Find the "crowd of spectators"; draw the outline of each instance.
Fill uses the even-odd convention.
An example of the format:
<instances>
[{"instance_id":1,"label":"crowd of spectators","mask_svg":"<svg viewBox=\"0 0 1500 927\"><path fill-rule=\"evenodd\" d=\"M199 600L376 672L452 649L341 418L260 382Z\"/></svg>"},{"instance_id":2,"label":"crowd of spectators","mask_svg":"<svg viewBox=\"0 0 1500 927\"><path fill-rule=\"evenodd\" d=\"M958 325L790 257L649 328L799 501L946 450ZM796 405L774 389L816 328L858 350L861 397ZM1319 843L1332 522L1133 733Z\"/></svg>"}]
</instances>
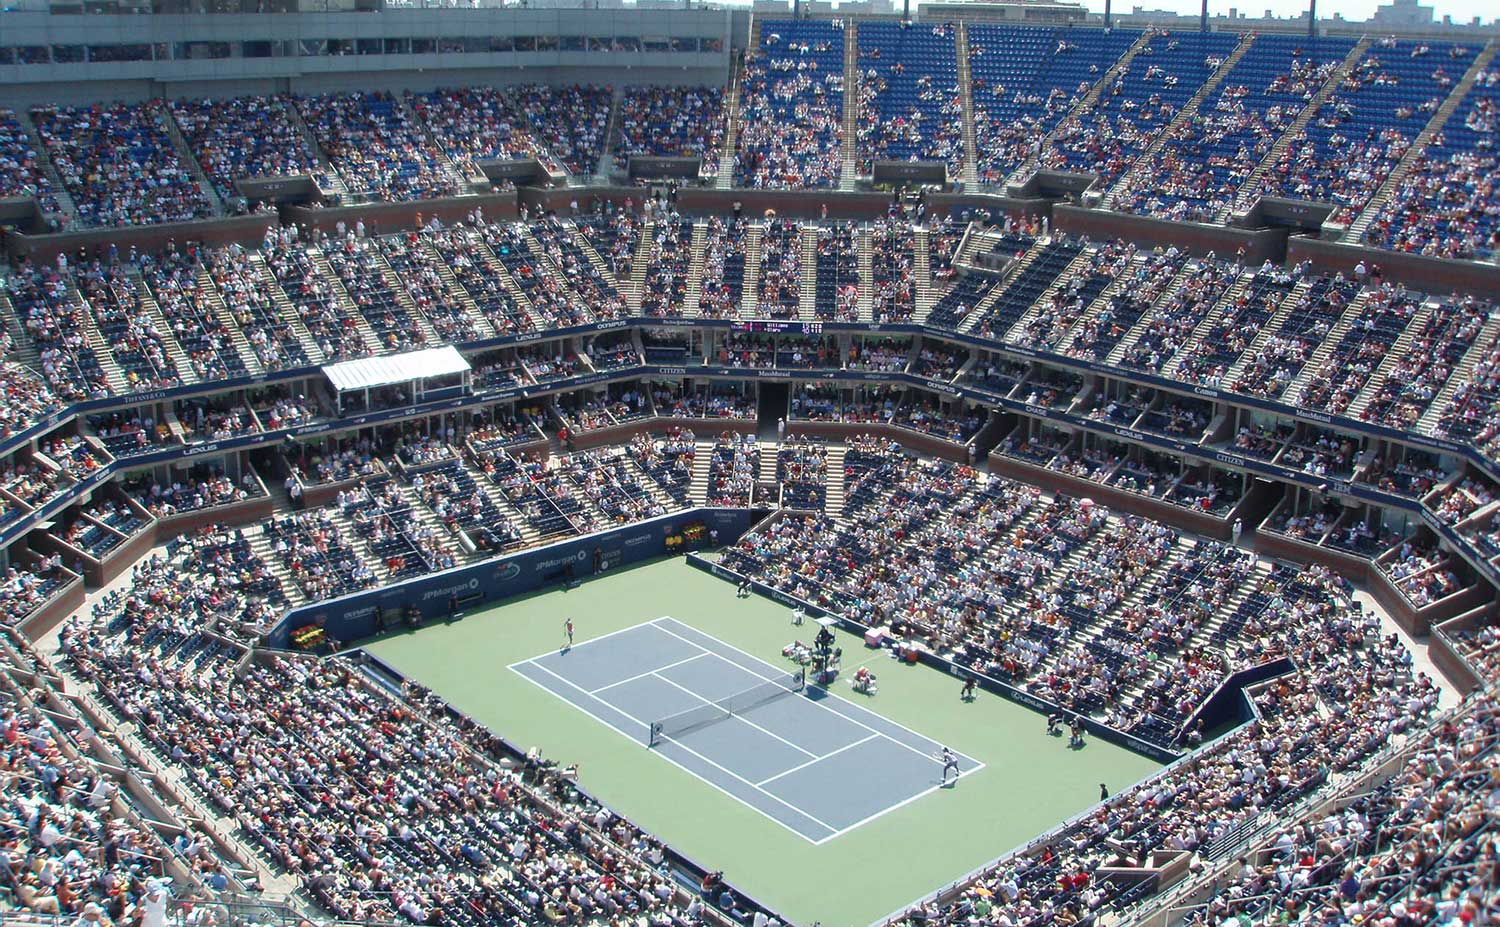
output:
<instances>
[{"instance_id":1,"label":"crowd of spectators","mask_svg":"<svg viewBox=\"0 0 1500 927\"><path fill-rule=\"evenodd\" d=\"M818 188L834 186L839 180L842 158L845 35L842 20L768 20L759 21L761 44L747 55L741 80L736 181L741 185L759 188Z\"/></svg>"},{"instance_id":2,"label":"crowd of spectators","mask_svg":"<svg viewBox=\"0 0 1500 927\"><path fill-rule=\"evenodd\" d=\"M619 129L616 150L625 157L641 156L702 158L705 173L711 175L717 172L724 131L723 91L717 87L688 86L676 87L630 86L623 89L617 120Z\"/></svg>"},{"instance_id":3,"label":"crowd of spectators","mask_svg":"<svg viewBox=\"0 0 1500 927\"><path fill-rule=\"evenodd\" d=\"M693 257L691 251L695 233L692 223L684 221L665 221L656 223L650 238L640 304L641 314L653 317L679 317L684 315L690 265Z\"/></svg>"},{"instance_id":4,"label":"crowd of spectators","mask_svg":"<svg viewBox=\"0 0 1500 927\"><path fill-rule=\"evenodd\" d=\"M1477 74L1475 83L1392 193L1365 232L1366 240L1381 248L1436 257L1483 260L1492 257L1500 246L1500 221L1496 220L1497 209L1495 137L1500 125L1500 69L1490 67ZM1451 73L1459 74L1461 69L1455 65Z\"/></svg>"},{"instance_id":5,"label":"crowd of spectators","mask_svg":"<svg viewBox=\"0 0 1500 927\"><path fill-rule=\"evenodd\" d=\"M1473 50L1450 44L1399 40L1392 36L1376 40L1323 103L1314 117L1263 175L1254 191L1242 191L1242 200L1250 193L1332 202L1339 205L1332 218L1350 222L1364 208L1410 147L1472 59Z\"/></svg>"},{"instance_id":6,"label":"crowd of spectators","mask_svg":"<svg viewBox=\"0 0 1500 927\"><path fill-rule=\"evenodd\" d=\"M758 298L756 308L756 315L782 319L795 318L799 312L801 293L802 229L794 220L774 219L766 222L762 237L760 275L757 285Z\"/></svg>"},{"instance_id":7,"label":"crowd of spectators","mask_svg":"<svg viewBox=\"0 0 1500 927\"><path fill-rule=\"evenodd\" d=\"M70 287L68 278L50 266L34 264L23 260L6 278L7 297L18 315L26 336L37 346L39 369L52 393L65 402L109 395L109 384L98 357L85 336L85 321L88 310Z\"/></svg>"},{"instance_id":8,"label":"crowd of spectators","mask_svg":"<svg viewBox=\"0 0 1500 927\"><path fill-rule=\"evenodd\" d=\"M398 99L381 91L359 91L350 93L315 95L297 98L296 104L304 121L311 128L324 155L350 191L388 201L404 201L452 195L459 191L458 180L424 130L407 118L406 111Z\"/></svg>"},{"instance_id":9,"label":"crowd of spectators","mask_svg":"<svg viewBox=\"0 0 1500 927\"><path fill-rule=\"evenodd\" d=\"M216 380L248 374L244 358L240 356L232 331L227 322L217 311L209 291L205 290L199 278L200 266L193 255L170 246L159 258L148 257L142 261L142 278L171 330L172 336L186 353L194 372L200 380Z\"/></svg>"},{"instance_id":10,"label":"crowd of spectators","mask_svg":"<svg viewBox=\"0 0 1500 927\"><path fill-rule=\"evenodd\" d=\"M5 734L0 766L7 773L0 794L0 815L7 833L4 880L13 905L31 916L90 923L138 921L151 907L161 908L169 879L163 879L163 860L170 851L145 821L118 798L119 789L108 772L87 755L88 739L68 729L68 721L57 716L43 690L26 691L9 680L0 693L0 731Z\"/></svg>"},{"instance_id":11,"label":"crowd of spectators","mask_svg":"<svg viewBox=\"0 0 1500 927\"><path fill-rule=\"evenodd\" d=\"M1451 379L1456 367L1472 348L1491 313L1491 303L1471 296L1435 300L1424 321L1414 327L1408 350L1397 358L1377 385L1369 402L1359 413L1359 418L1397 428L1412 428L1417 424ZM1460 438L1473 422L1468 415L1488 408L1484 385L1486 357L1482 356L1475 368L1476 378L1457 385L1447 416L1439 424Z\"/></svg>"},{"instance_id":12,"label":"crowd of spectators","mask_svg":"<svg viewBox=\"0 0 1500 927\"><path fill-rule=\"evenodd\" d=\"M697 313L706 318L735 318L739 317L744 281L746 220L740 217L727 219L714 215L708 222Z\"/></svg>"},{"instance_id":13,"label":"crowd of spectators","mask_svg":"<svg viewBox=\"0 0 1500 927\"><path fill-rule=\"evenodd\" d=\"M1129 66L1116 72L1107 86L1101 89L1092 107L1070 113L1057 124L1050 136L1032 141L1037 165L1049 169L1096 173L1106 188L1132 167L1238 45L1242 37L1228 33L1183 33L1162 31L1151 33Z\"/></svg>"},{"instance_id":14,"label":"crowd of spectators","mask_svg":"<svg viewBox=\"0 0 1500 927\"><path fill-rule=\"evenodd\" d=\"M1406 750L1398 771L1369 794L1322 808L1307 820L1282 828L1268 844L1234 860L1223 885L1193 907L1184 923L1193 927L1268 916L1297 927L1322 922L1392 925L1407 921L1473 924L1496 905L1492 877L1496 847L1487 819L1496 796L1493 784L1498 716L1493 695L1480 695L1436 728L1435 735Z\"/></svg>"},{"instance_id":15,"label":"crowd of spectators","mask_svg":"<svg viewBox=\"0 0 1500 927\"><path fill-rule=\"evenodd\" d=\"M0 198L35 196L46 212L59 213L60 207L50 180L43 169L32 139L14 110L0 107Z\"/></svg>"},{"instance_id":16,"label":"crowd of spectators","mask_svg":"<svg viewBox=\"0 0 1500 927\"><path fill-rule=\"evenodd\" d=\"M319 662L288 655L260 655L236 669L246 652L205 635L208 616L237 611L233 598L209 608L204 596L177 595L201 584L162 560L139 572L124 599L101 610L92 621L74 621L63 633L62 652L77 672L122 716L139 720L142 740L184 773L184 787L236 824L257 849L286 869L319 904L340 918L425 922L431 917L583 922L592 919L643 918L647 924L696 923L697 902L689 902L656 867L663 861L661 846L574 790L562 770L534 759L513 763L498 741L423 689L406 687L396 694L372 684L348 661ZM273 769L299 770L316 776L322 791L350 799L303 804L301 787ZM286 718L309 719L287 738ZM388 794L390 802L366 803L357 795ZM370 762L385 771L370 779Z\"/></svg>"},{"instance_id":17,"label":"crowd of spectators","mask_svg":"<svg viewBox=\"0 0 1500 927\"><path fill-rule=\"evenodd\" d=\"M1149 164L1135 168L1123 194L1123 205L1132 211L1175 220L1214 221L1226 213L1243 182L1247 181L1278 140L1316 96L1355 44L1350 38L1268 34L1256 36L1246 52L1222 79L1215 92L1200 104L1195 118L1172 135L1156 151Z\"/></svg>"},{"instance_id":18,"label":"crowd of spectators","mask_svg":"<svg viewBox=\"0 0 1500 927\"><path fill-rule=\"evenodd\" d=\"M262 495L264 491L255 475L248 471L237 481L224 473L200 468L174 478L169 484L148 477L124 484L127 491L154 516L160 518L243 501Z\"/></svg>"},{"instance_id":19,"label":"crowd of spectators","mask_svg":"<svg viewBox=\"0 0 1500 927\"><path fill-rule=\"evenodd\" d=\"M283 318L270 291L276 284L263 265L237 244L224 248L209 250L206 262L210 278L227 311L241 330L260 364L268 370L309 364L312 360L289 319Z\"/></svg>"},{"instance_id":20,"label":"crowd of spectators","mask_svg":"<svg viewBox=\"0 0 1500 927\"><path fill-rule=\"evenodd\" d=\"M781 486L780 504L785 508L803 510L821 510L826 500L828 475L827 446L823 443L804 438L791 438L781 444L777 453L777 477Z\"/></svg>"},{"instance_id":21,"label":"crowd of spectators","mask_svg":"<svg viewBox=\"0 0 1500 927\"><path fill-rule=\"evenodd\" d=\"M7 362L0 362L0 439L26 430L43 418L62 407L50 388L29 369L20 365Z\"/></svg>"},{"instance_id":22,"label":"crowd of spectators","mask_svg":"<svg viewBox=\"0 0 1500 927\"><path fill-rule=\"evenodd\" d=\"M470 176L478 172L478 161L506 161L540 157L548 166L561 167L548 153L539 149L525 115L514 102L513 90L524 92L524 88L475 87L444 89L408 96L411 107L456 164L463 165Z\"/></svg>"},{"instance_id":23,"label":"crowd of spectators","mask_svg":"<svg viewBox=\"0 0 1500 927\"><path fill-rule=\"evenodd\" d=\"M1042 140L1057 126L1105 75L1128 48L1140 38L1140 33L1130 29L1086 30L1047 27L1018 29L973 23L966 25L970 58L969 65L978 175L982 183L998 185L1040 152Z\"/></svg>"},{"instance_id":24,"label":"crowd of spectators","mask_svg":"<svg viewBox=\"0 0 1500 927\"><path fill-rule=\"evenodd\" d=\"M1416 538L1409 538L1393 549L1381 555L1376 564L1415 607L1420 608L1461 590L1463 583L1453 568L1452 560L1433 543Z\"/></svg>"},{"instance_id":25,"label":"crowd of spectators","mask_svg":"<svg viewBox=\"0 0 1500 927\"><path fill-rule=\"evenodd\" d=\"M131 104L117 103L78 107L47 106L34 108L31 113L52 163L75 204L79 226L145 225L205 218L211 214L211 206L190 170L179 160L172 140L161 121L171 117L156 104Z\"/></svg>"},{"instance_id":26,"label":"crowd of spectators","mask_svg":"<svg viewBox=\"0 0 1500 927\"><path fill-rule=\"evenodd\" d=\"M240 195L234 181L241 178L278 177L319 173L321 169L314 153L310 151L301 127L292 120L293 101L286 95L237 97L224 99L187 99L171 101L168 106L192 151L221 198L227 200Z\"/></svg>"},{"instance_id":27,"label":"crowd of spectators","mask_svg":"<svg viewBox=\"0 0 1500 927\"><path fill-rule=\"evenodd\" d=\"M607 133L614 91L610 86L587 85L570 85L558 87L528 85L518 88L508 88L516 104L530 125L534 136L572 175L593 175L608 142Z\"/></svg>"},{"instance_id":28,"label":"crowd of spectators","mask_svg":"<svg viewBox=\"0 0 1500 927\"><path fill-rule=\"evenodd\" d=\"M858 29L859 111L857 150L861 174L870 173L876 160L946 162L950 178L960 176L963 164L962 109L953 25L922 25L873 21L862 23Z\"/></svg>"},{"instance_id":29,"label":"crowd of spectators","mask_svg":"<svg viewBox=\"0 0 1500 927\"><path fill-rule=\"evenodd\" d=\"M72 574L63 569L61 554L54 554L41 558L30 568L23 568L14 564L8 566L0 577L0 625L10 626L20 623L48 601L61 587L74 578Z\"/></svg>"},{"instance_id":30,"label":"crowd of spectators","mask_svg":"<svg viewBox=\"0 0 1500 927\"><path fill-rule=\"evenodd\" d=\"M166 342L167 335L146 310L136 285L118 265L106 265L97 261L77 269L75 277L80 294L109 350L131 388L167 388L180 385L181 378Z\"/></svg>"},{"instance_id":31,"label":"crowd of spectators","mask_svg":"<svg viewBox=\"0 0 1500 927\"><path fill-rule=\"evenodd\" d=\"M718 439L710 452L712 456L708 473L707 502L710 506L739 507L748 506L754 499L760 464L760 450L753 435L741 435L725 432Z\"/></svg>"}]
</instances>

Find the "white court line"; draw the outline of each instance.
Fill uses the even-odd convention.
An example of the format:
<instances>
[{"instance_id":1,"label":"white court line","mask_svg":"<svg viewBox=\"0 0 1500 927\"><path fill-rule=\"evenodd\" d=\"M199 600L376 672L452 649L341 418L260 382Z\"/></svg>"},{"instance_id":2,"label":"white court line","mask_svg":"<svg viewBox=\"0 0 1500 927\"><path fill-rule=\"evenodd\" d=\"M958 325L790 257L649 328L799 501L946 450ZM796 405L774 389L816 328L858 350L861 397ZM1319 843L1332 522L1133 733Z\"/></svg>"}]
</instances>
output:
<instances>
[{"instance_id":1,"label":"white court line","mask_svg":"<svg viewBox=\"0 0 1500 927\"><path fill-rule=\"evenodd\" d=\"M672 738L668 737L677 746L742 783L750 786L778 803L830 832L826 837L814 839L786 822L771 815L764 808L749 802L675 759L658 751L657 755L723 794L815 845L821 845L930 794L940 788L940 784L929 787L842 829L837 829L800 808L761 788ZM769 681L776 678L766 676L662 625L662 622L672 622L711 639L715 644L740 655L757 666L775 668L754 655L695 629L668 615L600 635L578 644L573 649L648 626L678 639L700 651L693 659L706 655L711 655L757 678ZM604 718L589 707L519 671L519 667L531 665L543 671L649 731L649 725L621 710L607 700L597 697L537 661L554 653L549 653L512 663L508 667L539 688L570 704L637 745L643 742ZM820 701L808 701L872 733L857 744L881 737L937 763L933 756L864 723L849 714L834 709ZM922 741L938 746L937 742L904 725L877 714L881 721L910 734ZM984 764L959 752L960 757L975 765L961 773L959 779L986 768ZM855 712L870 711L846 700L826 688L826 693ZM855 745L849 744L821 757L817 757L802 765L811 765ZM803 767L795 767L771 778L775 779ZM641 675L654 675L654 670Z\"/></svg>"},{"instance_id":2,"label":"white court line","mask_svg":"<svg viewBox=\"0 0 1500 927\"><path fill-rule=\"evenodd\" d=\"M524 660L507 667L546 693L565 702L588 717L638 745L643 742L577 701L522 672L519 668L529 665L546 672L545 667L530 660ZM727 790L720 785L663 753L652 751L659 757L741 805L749 808L794 834L815 845L820 842L770 814L764 809ZM638 724L642 723L604 701L598 700Z\"/></svg>"},{"instance_id":3,"label":"white court line","mask_svg":"<svg viewBox=\"0 0 1500 927\"><path fill-rule=\"evenodd\" d=\"M544 657L560 653L564 650L573 651L606 639L612 637L647 627L666 632L666 629L660 628L655 623L663 619L659 618L641 622L631 626L615 630L580 642L574 645L564 645L556 651L550 651L544 654L514 662L508 665L507 669L514 669L523 665L530 664ZM694 644L701 650L702 646Z\"/></svg>"},{"instance_id":4,"label":"white court line","mask_svg":"<svg viewBox=\"0 0 1500 927\"><path fill-rule=\"evenodd\" d=\"M836 838L894 811L929 795L943 787L941 782L885 808L847 826L841 830L815 841L815 845L819 845ZM974 768L959 773L958 779L979 771L984 768L984 764L980 764Z\"/></svg>"},{"instance_id":5,"label":"white court line","mask_svg":"<svg viewBox=\"0 0 1500 927\"><path fill-rule=\"evenodd\" d=\"M785 776L860 745L881 736L877 734L872 734L860 740L853 742L821 756L817 756L805 762L756 783L757 787L762 786Z\"/></svg>"},{"instance_id":6,"label":"white court line","mask_svg":"<svg viewBox=\"0 0 1500 927\"><path fill-rule=\"evenodd\" d=\"M816 758L817 754L811 752L744 717L740 714L734 714L733 717L771 737L797 750L807 756ZM698 693L654 672L648 675L654 676L660 681L691 695L707 705L716 706L716 703Z\"/></svg>"},{"instance_id":7,"label":"white court line","mask_svg":"<svg viewBox=\"0 0 1500 927\"><path fill-rule=\"evenodd\" d=\"M836 832L836 828L819 819L797 806L792 804L768 791L762 789L746 779L678 741L672 738L668 737L675 745L738 781L754 789L774 801L826 829L831 832ZM583 689L564 677L554 672L544 665L533 663L532 665L578 691L588 695L587 691ZM620 715L644 727L649 730L649 724L620 709L612 704L600 699L599 701ZM679 767L705 781L744 804L749 805L749 803L718 786L711 781L673 761ZM818 842L785 823L771 816L762 809L756 808L764 815L774 820L813 843ZM597 719L619 732L624 733L593 713L583 706L577 705L581 709L592 715ZM635 738L625 734L635 743L640 743ZM657 750L657 755L661 755L671 761L671 757L666 757ZM557 693L553 693L567 701L571 701Z\"/></svg>"},{"instance_id":8,"label":"white court line","mask_svg":"<svg viewBox=\"0 0 1500 927\"><path fill-rule=\"evenodd\" d=\"M931 759L933 754L919 749L905 742L876 729L852 716L841 711L836 711L819 701L808 699L811 703L873 733L878 734L898 745L918 755ZM876 715L884 722L906 731L922 741L941 747L936 741L898 722L893 721L881 715ZM652 623L658 629L703 650L702 645L658 624L664 620L677 621L669 616L665 616ZM720 654L714 654L729 663L763 680L772 681L776 677L767 677ZM755 656L726 643L719 642L724 646L763 666L771 666ZM825 687L826 694L858 711L869 711L851 703L848 703L834 692ZM976 769L983 768L984 764L960 752L958 755L976 765ZM697 633L705 633L684 625Z\"/></svg>"},{"instance_id":9,"label":"white court line","mask_svg":"<svg viewBox=\"0 0 1500 927\"><path fill-rule=\"evenodd\" d=\"M609 689L648 677L652 676L661 671L669 669L700 659L705 656L711 655L708 651L704 651L691 657L668 664L646 672L641 673L589 691L589 695L596 695Z\"/></svg>"}]
</instances>

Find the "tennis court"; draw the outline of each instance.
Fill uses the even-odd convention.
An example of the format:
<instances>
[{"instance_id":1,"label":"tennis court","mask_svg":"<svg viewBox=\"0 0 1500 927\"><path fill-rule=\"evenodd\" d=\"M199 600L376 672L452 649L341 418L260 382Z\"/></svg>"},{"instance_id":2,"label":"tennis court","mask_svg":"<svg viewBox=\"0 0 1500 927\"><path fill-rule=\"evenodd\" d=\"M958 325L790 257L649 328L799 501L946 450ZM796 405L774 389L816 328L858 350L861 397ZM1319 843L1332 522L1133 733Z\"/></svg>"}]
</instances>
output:
<instances>
[{"instance_id":1,"label":"tennis court","mask_svg":"<svg viewBox=\"0 0 1500 927\"><path fill-rule=\"evenodd\" d=\"M637 627L666 615L704 636L689 638L715 654L754 668L770 677L797 668L779 654L790 641L817 629L792 627L787 607L760 596L736 598L733 585L688 565L679 557L609 573L574 587L520 597L454 622L392 631L366 649L518 747L576 769L577 783L606 806L705 866L723 870L734 888L776 910L788 923L854 927L869 924L1096 803L1101 781L1117 793L1161 765L1096 738L1080 751L1046 734L1044 719L1021 705L984 693L971 703L959 699L960 680L925 665L897 663L886 650L867 649L860 637L835 628L847 677L863 664L879 675L879 695L860 696L842 678L824 700L778 697L776 701L861 709L855 716L870 727L910 738L907 728L985 764L951 789L934 790L832 839L809 839L719 787L729 776L700 763L717 778L710 780L656 749L645 747L645 727L618 716L618 732L565 698L585 700L575 687L529 666L526 675L506 667L534 659L588 690L652 671L693 687L679 672L709 658L666 671L667 664L696 655L689 647L666 659L662 634L649 649ZM784 788L779 796L834 827L846 826L831 808L855 805L823 780L818 806ZM749 718L821 757L850 740L803 741L800 725L818 723L814 715L771 727L756 708ZM575 619L577 643L566 668L556 660L566 617ZM860 778L882 774L868 761L836 784L837 790L862 788ZM903 750L919 768L924 790L938 778L940 764ZM652 714L692 706L659 691ZM756 750L740 745L730 763L750 762ZM701 736L722 726L718 723L683 737L694 750ZM585 679L584 658L611 669ZM623 693L598 693L629 713ZM899 800L892 788L867 813ZM699 682L696 689L708 698L738 686L711 689ZM783 762L753 783L796 765ZM759 804L781 806L752 789ZM745 777L748 770L709 756ZM812 765L833 766L843 753ZM810 833L830 833L803 822Z\"/></svg>"},{"instance_id":2,"label":"tennis court","mask_svg":"<svg viewBox=\"0 0 1500 927\"><path fill-rule=\"evenodd\" d=\"M668 616L510 665L510 669L664 759L689 772L817 845L822 844L941 787L940 743L815 686L802 688L786 666L776 667ZM958 753L960 778L984 767L979 761Z\"/></svg>"}]
</instances>

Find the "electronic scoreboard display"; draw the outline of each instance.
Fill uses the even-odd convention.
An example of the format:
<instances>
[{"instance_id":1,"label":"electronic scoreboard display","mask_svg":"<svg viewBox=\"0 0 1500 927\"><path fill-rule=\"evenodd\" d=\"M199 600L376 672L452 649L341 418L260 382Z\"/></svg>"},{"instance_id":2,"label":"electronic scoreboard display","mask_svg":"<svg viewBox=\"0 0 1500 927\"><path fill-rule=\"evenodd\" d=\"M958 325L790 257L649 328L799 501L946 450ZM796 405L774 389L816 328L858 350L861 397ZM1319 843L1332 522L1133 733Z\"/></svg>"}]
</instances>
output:
<instances>
[{"instance_id":1,"label":"electronic scoreboard display","mask_svg":"<svg viewBox=\"0 0 1500 927\"><path fill-rule=\"evenodd\" d=\"M808 322L768 319L737 320L731 323L731 331L777 334L812 335L821 335L824 323L818 321Z\"/></svg>"}]
</instances>

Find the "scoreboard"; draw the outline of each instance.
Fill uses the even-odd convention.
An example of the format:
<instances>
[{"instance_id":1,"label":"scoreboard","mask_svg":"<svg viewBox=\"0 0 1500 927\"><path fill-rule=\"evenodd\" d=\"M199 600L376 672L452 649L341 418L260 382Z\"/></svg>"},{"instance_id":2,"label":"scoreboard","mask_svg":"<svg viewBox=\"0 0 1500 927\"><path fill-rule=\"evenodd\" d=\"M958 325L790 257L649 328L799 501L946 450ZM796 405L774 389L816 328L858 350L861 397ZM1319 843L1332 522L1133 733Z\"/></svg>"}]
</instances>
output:
<instances>
[{"instance_id":1,"label":"scoreboard","mask_svg":"<svg viewBox=\"0 0 1500 927\"><path fill-rule=\"evenodd\" d=\"M823 330L823 323L819 321L808 322L766 319L733 321L730 330L737 332L802 335L820 335Z\"/></svg>"}]
</instances>

